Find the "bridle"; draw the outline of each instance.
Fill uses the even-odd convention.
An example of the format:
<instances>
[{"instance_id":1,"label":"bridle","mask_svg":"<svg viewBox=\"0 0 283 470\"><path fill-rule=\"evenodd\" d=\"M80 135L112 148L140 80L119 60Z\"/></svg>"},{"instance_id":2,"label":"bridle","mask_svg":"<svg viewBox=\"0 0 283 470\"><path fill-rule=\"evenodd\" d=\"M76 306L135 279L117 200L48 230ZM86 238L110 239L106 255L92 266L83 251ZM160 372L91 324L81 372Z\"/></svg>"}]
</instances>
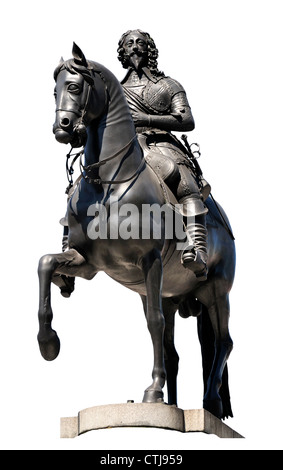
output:
<instances>
[{"instance_id":1,"label":"bridle","mask_svg":"<svg viewBox=\"0 0 283 470\"><path fill-rule=\"evenodd\" d=\"M92 177L91 175L93 171L108 163L110 161L119 156L124 152L126 153L130 150L137 138L136 133L127 144L114 154L101 161L88 165L83 165L82 160L84 153L84 148L76 153L72 153L73 147L70 150L66 157L66 171L69 184L66 190L67 195L69 193L74 184L72 176L74 172L74 164L79 158L79 165L81 174L75 183L76 187L82 178L89 184L96 184L100 185L105 184L122 184L130 181L137 175L139 174L145 162L144 155L138 167L130 177L122 180L103 180L99 177ZM80 118L78 122L74 127L74 130L78 129L81 125L85 126L84 119L89 103L90 95L93 85L90 83L83 77L88 86L86 99L84 107L81 113L79 115L76 111L60 108L56 108L56 112L65 111L76 114ZM106 82L104 77L99 70L99 74L105 85L105 93L106 97L109 96ZM70 165L69 162L71 157L74 157Z\"/></svg>"},{"instance_id":2,"label":"bridle","mask_svg":"<svg viewBox=\"0 0 283 470\"><path fill-rule=\"evenodd\" d=\"M62 111L65 112L72 113L76 115L80 118L80 121L75 125L74 130L80 126L81 125L85 124L84 121L84 117L86 113L89 103L90 95L91 89L92 91L93 86L91 83L84 79L88 87L87 89L87 93L85 103L83 110L79 113L77 111L61 108L56 108L55 113Z\"/></svg>"}]
</instances>

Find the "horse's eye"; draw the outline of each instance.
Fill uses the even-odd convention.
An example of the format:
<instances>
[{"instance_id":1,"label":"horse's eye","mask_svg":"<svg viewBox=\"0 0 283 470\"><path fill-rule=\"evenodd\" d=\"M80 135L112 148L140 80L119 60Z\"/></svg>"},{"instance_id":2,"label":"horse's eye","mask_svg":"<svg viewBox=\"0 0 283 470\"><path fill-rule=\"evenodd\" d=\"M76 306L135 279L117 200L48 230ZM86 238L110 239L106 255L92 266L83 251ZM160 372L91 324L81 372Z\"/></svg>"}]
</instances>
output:
<instances>
[{"instance_id":1,"label":"horse's eye","mask_svg":"<svg viewBox=\"0 0 283 470\"><path fill-rule=\"evenodd\" d=\"M75 83L71 83L70 85L69 83L68 90L69 92L79 94L81 92L81 88L76 84Z\"/></svg>"}]
</instances>

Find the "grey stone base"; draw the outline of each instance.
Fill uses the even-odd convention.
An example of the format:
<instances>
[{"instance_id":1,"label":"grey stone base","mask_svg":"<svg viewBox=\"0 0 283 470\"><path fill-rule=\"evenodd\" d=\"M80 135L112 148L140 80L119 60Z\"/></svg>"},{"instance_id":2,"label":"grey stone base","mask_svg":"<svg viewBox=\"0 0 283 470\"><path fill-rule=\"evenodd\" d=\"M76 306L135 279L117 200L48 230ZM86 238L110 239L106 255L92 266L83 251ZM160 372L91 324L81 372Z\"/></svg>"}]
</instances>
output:
<instances>
[{"instance_id":1,"label":"grey stone base","mask_svg":"<svg viewBox=\"0 0 283 470\"><path fill-rule=\"evenodd\" d=\"M181 432L203 432L209 434L214 434L221 438L242 438L242 436L226 425L220 420L204 409L188 410L183 410L175 406L170 406L165 404L135 403L131 403L124 404L120 404L96 406L80 411L76 417L65 418L61 418L61 438L73 438L88 431L108 428L121 427L152 427L178 431Z\"/></svg>"}]
</instances>

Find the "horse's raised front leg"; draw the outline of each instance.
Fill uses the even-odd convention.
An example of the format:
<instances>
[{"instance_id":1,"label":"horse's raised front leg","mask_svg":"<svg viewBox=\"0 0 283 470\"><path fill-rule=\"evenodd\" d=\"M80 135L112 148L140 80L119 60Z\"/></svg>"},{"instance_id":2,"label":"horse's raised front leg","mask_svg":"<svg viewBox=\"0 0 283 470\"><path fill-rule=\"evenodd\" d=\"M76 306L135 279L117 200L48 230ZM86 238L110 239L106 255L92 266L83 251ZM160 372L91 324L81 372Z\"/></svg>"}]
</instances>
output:
<instances>
[{"instance_id":1,"label":"horse's raised front leg","mask_svg":"<svg viewBox=\"0 0 283 470\"><path fill-rule=\"evenodd\" d=\"M229 299L228 294L217 298L214 304L208 308L208 311L215 337L215 354L210 374L207 383L206 391L203 402L203 407L222 420L226 416L223 412L223 403L219 391L222 384L223 373L229 356L233 348L233 342L230 336L228 327L230 310L229 305ZM230 401L229 397L226 398Z\"/></svg>"},{"instance_id":2,"label":"horse's raised front leg","mask_svg":"<svg viewBox=\"0 0 283 470\"><path fill-rule=\"evenodd\" d=\"M164 361L164 347L163 343L164 339L164 333L165 323L162 308L162 300L161 296L162 284L162 262L159 250L153 250L143 259L143 265L147 294L146 316L148 328L151 336L153 345L154 361L153 371L152 374L153 382L145 391L143 401L149 403L163 402L163 397L164 395L162 390L165 384L166 376Z\"/></svg>"},{"instance_id":3,"label":"horse's raised front leg","mask_svg":"<svg viewBox=\"0 0 283 470\"><path fill-rule=\"evenodd\" d=\"M60 349L60 342L56 332L51 326L53 315L51 305L51 283L53 275L58 271L71 275L75 275L86 263L84 259L76 250L72 249L63 253L55 254L45 255L40 259L38 269L39 282L40 292L38 317L39 321L39 328L38 339L41 355L48 361L54 360L58 356Z\"/></svg>"}]
</instances>

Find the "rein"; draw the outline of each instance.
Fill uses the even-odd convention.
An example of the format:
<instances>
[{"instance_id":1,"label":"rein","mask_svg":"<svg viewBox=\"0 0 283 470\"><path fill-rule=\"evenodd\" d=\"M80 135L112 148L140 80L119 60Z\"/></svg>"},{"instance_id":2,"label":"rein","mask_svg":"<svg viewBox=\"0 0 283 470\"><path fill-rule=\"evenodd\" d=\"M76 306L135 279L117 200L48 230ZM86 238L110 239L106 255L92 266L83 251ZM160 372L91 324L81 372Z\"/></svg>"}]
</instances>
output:
<instances>
[{"instance_id":1,"label":"rein","mask_svg":"<svg viewBox=\"0 0 283 470\"><path fill-rule=\"evenodd\" d=\"M84 150L81 151L75 154L72 154L71 153L73 149L72 147L70 151L66 156L66 171L67 177L69 184L67 188L66 189L65 193L68 194L73 186L74 185L72 176L74 172L74 167L73 169L74 164L76 161L84 151ZM69 160L71 156L73 156L74 155L74 157L72 161L70 167L69 164ZM77 181L81 179L81 175Z\"/></svg>"},{"instance_id":2,"label":"rein","mask_svg":"<svg viewBox=\"0 0 283 470\"><path fill-rule=\"evenodd\" d=\"M145 161L143 157L138 167L133 174L129 177L125 179L121 180L104 180L99 177L93 178L89 175L94 169L98 168L112 160L117 157L122 153L129 150L133 144L133 143L136 138L136 134L126 145L114 154L107 158L103 160L90 165L84 166L82 162L82 157L84 154L84 148L79 152L75 154L71 153L73 149L71 148L70 152L66 156L66 167L67 177L69 184L66 190L67 195L68 194L73 185L73 180L72 176L74 172L73 165L79 157L79 162L81 174L77 180L76 184L83 178L87 183L92 184L122 184L131 180L139 173ZM74 157L69 167L69 160L71 156L75 156ZM87 173L85 176L84 172Z\"/></svg>"},{"instance_id":3,"label":"rein","mask_svg":"<svg viewBox=\"0 0 283 470\"><path fill-rule=\"evenodd\" d=\"M144 163L144 156L142 159L139 166L131 176L125 179L121 180L102 180L100 177L94 178L88 175L95 169L98 168L112 160L117 157L122 153L128 151L132 147L133 143L136 138L136 134L124 147L111 156L103 160L93 164L86 166L82 165L82 153L80 157L80 161L81 173L83 177L88 183L99 184L122 184L131 180L138 174L142 167ZM86 176L83 171L87 173Z\"/></svg>"}]
</instances>

